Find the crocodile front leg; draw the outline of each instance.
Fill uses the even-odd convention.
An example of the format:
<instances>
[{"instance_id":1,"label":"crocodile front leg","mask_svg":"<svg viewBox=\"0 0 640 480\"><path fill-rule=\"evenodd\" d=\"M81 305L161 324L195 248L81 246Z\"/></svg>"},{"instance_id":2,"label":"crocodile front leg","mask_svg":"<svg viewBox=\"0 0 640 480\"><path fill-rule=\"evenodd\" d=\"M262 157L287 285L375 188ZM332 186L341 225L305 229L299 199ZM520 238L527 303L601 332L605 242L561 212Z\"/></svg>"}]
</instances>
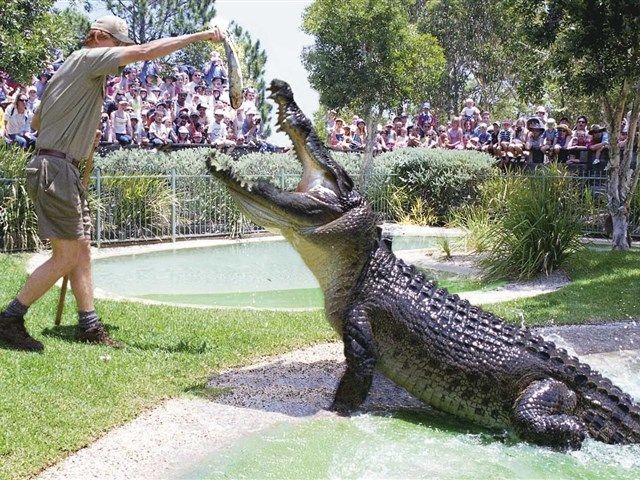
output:
<instances>
[{"instance_id":1,"label":"crocodile front leg","mask_svg":"<svg viewBox=\"0 0 640 480\"><path fill-rule=\"evenodd\" d=\"M579 449L586 434L586 427L577 417L572 415L577 403L576 395L564 383L551 379L546 379L534 382L527 387L515 402L513 418L515 429L522 438L538 444L554 447Z\"/></svg>"},{"instance_id":2,"label":"crocodile front leg","mask_svg":"<svg viewBox=\"0 0 640 480\"><path fill-rule=\"evenodd\" d=\"M368 394L372 381L372 377L377 357L374 341L369 320L367 314L363 308L357 307L350 311L344 324L343 333L344 351L347 368L339 383L331 409L342 415L347 415L360 406Z\"/></svg>"}]
</instances>

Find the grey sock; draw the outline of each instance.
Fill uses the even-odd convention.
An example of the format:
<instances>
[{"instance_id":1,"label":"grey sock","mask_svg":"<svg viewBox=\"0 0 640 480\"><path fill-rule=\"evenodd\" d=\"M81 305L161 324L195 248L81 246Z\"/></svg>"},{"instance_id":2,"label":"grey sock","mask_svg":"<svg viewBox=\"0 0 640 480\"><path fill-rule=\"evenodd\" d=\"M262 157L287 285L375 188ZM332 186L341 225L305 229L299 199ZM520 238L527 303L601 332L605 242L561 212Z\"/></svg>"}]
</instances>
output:
<instances>
[{"instance_id":1,"label":"grey sock","mask_svg":"<svg viewBox=\"0 0 640 480\"><path fill-rule=\"evenodd\" d=\"M80 328L86 331L90 330L98 326L99 322L99 318L95 310L86 312L80 311L78 312L79 324Z\"/></svg>"},{"instance_id":2,"label":"grey sock","mask_svg":"<svg viewBox=\"0 0 640 480\"><path fill-rule=\"evenodd\" d=\"M11 301L4 311L5 316L12 317L23 317L27 313L29 306L24 305L16 298L12 301Z\"/></svg>"}]
</instances>

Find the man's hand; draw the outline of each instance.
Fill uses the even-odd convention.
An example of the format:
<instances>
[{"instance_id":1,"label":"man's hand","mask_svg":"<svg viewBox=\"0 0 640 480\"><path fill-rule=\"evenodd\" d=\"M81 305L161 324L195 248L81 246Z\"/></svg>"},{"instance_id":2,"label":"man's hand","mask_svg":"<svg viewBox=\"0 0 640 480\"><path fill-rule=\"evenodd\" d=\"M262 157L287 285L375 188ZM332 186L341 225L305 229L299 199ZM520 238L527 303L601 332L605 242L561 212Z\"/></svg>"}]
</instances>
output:
<instances>
[{"instance_id":1,"label":"man's hand","mask_svg":"<svg viewBox=\"0 0 640 480\"><path fill-rule=\"evenodd\" d=\"M208 40L214 42L221 42L225 37L225 33L222 32L218 26L215 27L207 30L206 30L202 33L204 37L203 40Z\"/></svg>"}]
</instances>

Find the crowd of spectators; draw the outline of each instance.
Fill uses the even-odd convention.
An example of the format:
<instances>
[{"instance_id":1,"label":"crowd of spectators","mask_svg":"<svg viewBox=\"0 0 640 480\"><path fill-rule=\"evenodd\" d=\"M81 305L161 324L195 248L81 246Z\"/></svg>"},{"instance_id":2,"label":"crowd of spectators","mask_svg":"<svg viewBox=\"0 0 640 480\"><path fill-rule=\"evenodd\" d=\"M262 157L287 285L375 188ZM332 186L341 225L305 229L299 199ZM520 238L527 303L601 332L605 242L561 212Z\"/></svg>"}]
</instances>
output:
<instances>
[{"instance_id":1,"label":"crowd of spectators","mask_svg":"<svg viewBox=\"0 0 640 480\"><path fill-rule=\"evenodd\" d=\"M239 146L262 151L277 151L281 149L267 142L263 134L262 119L256 104L257 92L252 86L244 89L244 102L236 111L230 107L227 70L218 52L213 51L209 61L200 69L189 66L175 66L166 75L160 75L157 65L150 62L126 67L120 76L107 78L105 85L105 98L98 128L101 132L101 145L118 144L123 146L134 145L157 147L176 145L197 145L204 144L231 150ZM30 85L16 84L0 72L0 142L13 143L27 149L35 143L37 135L31 128L31 120L48 82L64 59L59 59L59 63L49 65L38 77L34 77Z\"/></svg>"},{"instance_id":2,"label":"crowd of spectators","mask_svg":"<svg viewBox=\"0 0 640 480\"><path fill-rule=\"evenodd\" d=\"M375 134L373 150L377 153L391 151L403 148L417 148L482 151L495 157L498 165L505 167L509 165L535 165L556 161L576 166L585 166L593 170L603 170L607 168L610 145L609 133L605 127L597 123L589 125L587 117L581 114L573 124L566 116L556 120L550 117L545 106L539 106L531 116L518 118L515 123L508 119L493 122L489 111L478 109L472 99L466 99L464 106L458 115L440 124L428 101L423 104L420 112L411 119L407 113L400 114L384 125L378 124ZM366 121L354 115L349 123L338 116L336 111L332 110L327 113L326 130L330 148L337 151L364 151L368 136ZM626 144L628 128L628 115L623 123L619 140L622 149Z\"/></svg>"}]
</instances>

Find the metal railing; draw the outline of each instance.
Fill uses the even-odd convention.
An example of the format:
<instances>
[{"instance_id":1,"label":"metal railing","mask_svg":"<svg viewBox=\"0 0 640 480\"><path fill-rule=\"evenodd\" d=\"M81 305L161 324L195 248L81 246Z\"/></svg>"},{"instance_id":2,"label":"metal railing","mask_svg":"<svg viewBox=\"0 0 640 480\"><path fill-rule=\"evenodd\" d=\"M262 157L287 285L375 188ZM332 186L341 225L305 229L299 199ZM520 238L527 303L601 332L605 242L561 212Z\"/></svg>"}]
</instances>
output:
<instances>
[{"instance_id":1,"label":"metal railing","mask_svg":"<svg viewBox=\"0 0 640 480\"><path fill-rule=\"evenodd\" d=\"M179 175L174 171L164 175L104 175L100 169L95 169L89 196L93 229L93 242L98 245L163 240L175 241L180 239L211 236L223 236L236 237L264 231L262 227L252 223L241 213L223 185L210 175ZM27 250L32 248L33 241L28 239L28 225L35 231L35 221L25 194L19 194L11 206L6 200L0 206L0 250ZM606 214L606 190L607 178L600 172L585 172L576 172L575 185L584 195L585 202L589 202L590 213L585 220L585 233L604 233L603 219ZM391 219L394 176L376 174L368 179L365 194L379 218L383 220ZM299 174L286 173L282 170L278 174L260 177L283 189L290 190L294 189L300 178ZM7 212L7 207L14 209L13 215L21 215L25 217L15 232L3 231L3 217ZM0 179L0 198L9 198L3 194L10 190L24 192L20 187L24 185L24 179ZM637 230L640 225L632 225L632 232Z\"/></svg>"}]
</instances>

